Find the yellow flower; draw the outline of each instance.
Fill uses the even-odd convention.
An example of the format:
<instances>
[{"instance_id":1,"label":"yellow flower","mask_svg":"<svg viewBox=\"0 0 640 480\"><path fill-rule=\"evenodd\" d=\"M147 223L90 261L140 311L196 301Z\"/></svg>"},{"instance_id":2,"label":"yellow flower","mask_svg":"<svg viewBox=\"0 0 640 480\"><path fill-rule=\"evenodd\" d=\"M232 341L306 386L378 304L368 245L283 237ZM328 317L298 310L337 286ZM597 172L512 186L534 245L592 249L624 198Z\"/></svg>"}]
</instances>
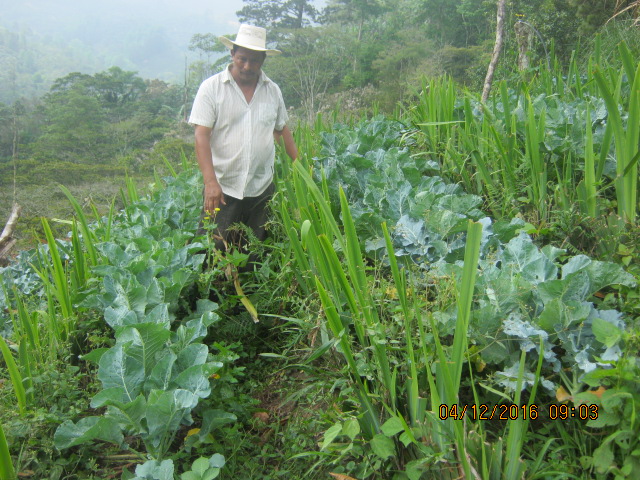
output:
<instances>
[{"instance_id":1,"label":"yellow flower","mask_svg":"<svg viewBox=\"0 0 640 480\"><path fill-rule=\"evenodd\" d=\"M220 210L220 208L216 207L214 210L215 212L219 212Z\"/></svg>"}]
</instances>

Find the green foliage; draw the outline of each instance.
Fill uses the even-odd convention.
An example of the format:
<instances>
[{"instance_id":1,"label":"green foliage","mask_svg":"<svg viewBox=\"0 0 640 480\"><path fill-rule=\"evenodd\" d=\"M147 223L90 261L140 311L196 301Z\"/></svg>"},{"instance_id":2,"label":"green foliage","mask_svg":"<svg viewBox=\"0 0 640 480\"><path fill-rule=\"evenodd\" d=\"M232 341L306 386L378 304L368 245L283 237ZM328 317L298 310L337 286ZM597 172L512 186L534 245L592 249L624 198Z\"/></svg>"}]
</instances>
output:
<instances>
[{"instance_id":1,"label":"green foliage","mask_svg":"<svg viewBox=\"0 0 640 480\"><path fill-rule=\"evenodd\" d=\"M353 455L366 456L367 462L344 473L368 476L376 468L406 468L407 475L426 470L439 454L446 458L453 437L458 451L466 452L466 434L459 420L436 426L427 421L440 404L472 403L476 405L502 402L529 407L555 402L555 393L560 387L577 388L591 375L602 375L610 363L622 365L626 361L620 350L624 321L619 311L597 308L593 294L615 285L633 288L636 280L616 264L591 260L583 255L567 257L564 251L553 247L538 248L523 231L525 224L518 220L493 224L478 208L479 200L429 174L439 168L397 148L405 132L402 124L377 118L352 127L335 126L332 132L324 135L317 166L323 168L315 186L302 165L296 166L289 208L300 215L295 221L285 210L281 210L304 278L313 278L321 303L330 329L352 376L354 401L359 407L359 433L340 421L326 431L321 448L332 453L331 462L339 463ZM487 478L519 477L527 467L520 460L530 420L522 418L504 428L505 441L488 444L498 433L480 426L470 427L484 440L468 449L473 455L469 468L485 470ZM380 250L386 246L398 301L367 294L375 282L360 263L359 243L366 245L371 259L384 257ZM462 258L457 252L465 252L462 224L470 219L480 220L483 235L477 235L479 259L475 283L464 278ZM469 286L466 299L474 305L463 327L455 327L465 319L464 309L441 293L443 283ZM408 284L405 272L399 270L395 255L421 268ZM411 293L432 287L440 303L430 306L428 298ZM338 197L343 228L333 218L332 199ZM416 438L430 436L438 447L428 450ZM388 220L393 227L380 234L374 226ZM430 331L425 329L422 311L429 311ZM435 343L439 361L433 368L428 365L435 360L431 342ZM417 455L421 463L405 463L407 455ZM399 330L393 331L396 314L403 319ZM541 456L531 463L531 469L541 466ZM448 369L450 354L457 371ZM633 457L627 449L623 456L630 463ZM404 343L398 340L400 331L407 335ZM392 438L399 433L403 448ZM448 128L444 121L431 126ZM384 376L391 367L391 381ZM336 442L346 435L351 441ZM378 347L387 353L378 357ZM363 379L372 383L365 389ZM497 465L487 459L497 457ZM423 397L430 397L430 408Z\"/></svg>"},{"instance_id":2,"label":"green foliage","mask_svg":"<svg viewBox=\"0 0 640 480\"><path fill-rule=\"evenodd\" d=\"M315 21L318 12L311 0L273 0L266 2L255 0L242 0L246 4L241 10L236 13L241 23L248 23L268 28L284 28L299 29Z\"/></svg>"},{"instance_id":3,"label":"green foliage","mask_svg":"<svg viewBox=\"0 0 640 480\"><path fill-rule=\"evenodd\" d=\"M590 0L581 1L575 0L569 0L569 4L575 9L576 15L581 21L581 27L585 35L592 34L609 19L613 17L617 10L619 10L631 4L631 0L621 0L623 1L611 0L600 1Z\"/></svg>"},{"instance_id":4,"label":"green foliage","mask_svg":"<svg viewBox=\"0 0 640 480\"><path fill-rule=\"evenodd\" d=\"M14 480L16 476L12 461L9 453L9 449L4 431L1 423L0 426L0 480Z\"/></svg>"},{"instance_id":5,"label":"green foliage","mask_svg":"<svg viewBox=\"0 0 640 480\"><path fill-rule=\"evenodd\" d=\"M219 474L225 463L224 457L219 454L215 454L209 458L201 457L195 460L190 471L186 472L181 475L181 480L212 480L218 477Z\"/></svg>"}]
</instances>

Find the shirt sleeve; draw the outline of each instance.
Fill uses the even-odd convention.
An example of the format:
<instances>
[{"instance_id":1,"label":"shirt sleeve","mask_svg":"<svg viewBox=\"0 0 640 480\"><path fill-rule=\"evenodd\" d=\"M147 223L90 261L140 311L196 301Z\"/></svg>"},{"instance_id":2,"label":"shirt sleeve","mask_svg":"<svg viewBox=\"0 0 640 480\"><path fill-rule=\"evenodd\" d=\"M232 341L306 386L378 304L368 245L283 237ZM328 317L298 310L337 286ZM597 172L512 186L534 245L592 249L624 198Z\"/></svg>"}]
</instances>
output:
<instances>
[{"instance_id":1,"label":"shirt sleeve","mask_svg":"<svg viewBox=\"0 0 640 480\"><path fill-rule=\"evenodd\" d=\"M205 80L199 88L193 103L191 113L188 122L192 126L199 125L204 126L212 129L217 119L217 113L216 102L214 101L215 95L214 89L211 80Z\"/></svg>"},{"instance_id":2,"label":"shirt sleeve","mask_svg":"<svg viewBox=\"0 0 640 480\"><path fill-rule=\"evenodd\" d=\"M284 101L279 87L276 87L277 89L278 105L277 110L277 114L275 126L275 130L281 131L287 123L289 119Z\"/></svg>"}]
</instances>

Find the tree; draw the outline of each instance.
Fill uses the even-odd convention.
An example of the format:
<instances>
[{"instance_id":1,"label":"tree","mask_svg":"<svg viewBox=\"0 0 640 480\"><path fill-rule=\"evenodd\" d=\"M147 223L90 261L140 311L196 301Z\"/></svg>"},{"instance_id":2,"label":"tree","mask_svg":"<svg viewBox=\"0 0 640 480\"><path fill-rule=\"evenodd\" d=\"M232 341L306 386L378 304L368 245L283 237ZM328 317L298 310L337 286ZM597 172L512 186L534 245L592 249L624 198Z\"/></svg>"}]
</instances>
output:
<instances>
[{"instance_id":1,"label":"tree","mask_svg":"<svg viewBox=\"0 0 640 480\"><path fill-rule=\"evenodd\" d=\"M358 25L358 41L361 41L363 27L365 22L386 12L389 9L379 0L331 0L326 8L324 13L326 21L344 24L351 24Z\"/></svg>"},{"instance_id":2,"label":"tree","mask_svg":"<svg viewBox=\"0 0 640 480\"><path fill-rule=\"evenodd\" d=\"M243 0L246 4L241 10L236 13L240 21L271 29L275 28L298 29L305 27L316 21L318 12L311 0Z\"/></svg>"},{"instance_id":3,"label":"tree","mask_svg":"<svg viewBox=\"0 0 640 480\"><path fill-rule=\"evenodd\" d=\"M570 0L571 5L575 8L576 16L581 19L582 25L582 30L584 34L589 35L593 33L600 27L605 24L608 20L618 12L633 10L633 6L634 0Z\"/></svg>"},{"instance_id":4,"label":"tree","mask_svg":"<svg viewBox=\"0 0 640 480\"><path fill-rule=\"evenodd\" d=\"M114 107L121 107L134 104L146 90L146 84L142 78L132 71L125 71L118 67L113 66L104 72L98 73L94 75L91 85L98 95L102 102L106 105Z\"/></svg>"},{"instance_id":5,"label":"tree","mask_svg":"<svg viewBox=\"0 0 640 480\"><path fill-rule=\"evenodd\" d=\"M487 101L492 84L495 71L499 58L503 43L504 31L505 6L506 0L498 0L497 9L497 15L496 38L490 63L485 80L482 95L482 101L485 102Z\"/></svg>"},{"instance_id":6,"label":"tree","mask_svg":"<svg viewBox=\"0 0 640 480\"><path fill-rule=\"evenodd\" d=\"M104 133L107 123L106 113L101 103L94 93L84 83L77 83L70 88L60 91L54 91L44 97L44 114L46 121L44 133L33 146L35 157L40 161L65 161L75 163L98 162L104 160L104 150L108 145L108 141Z\"/></svg>"},{"instance_id":7,"label":"tree","mask_svg":"<svg viewBox=\"0 0 640 480\"><path fill-rule=\"evenodd\" d=\"M189 46L189 50L194 51L198 53L199 59L189 65L189 83L195 85L199 85L203 80L216 73L220 72L229 61L229 57L223 54L227 51L227 47L219 41L218 36L209 33L205 34L195 34L191 39Z\"/></svg>"},{"instance_id":8,"label":"tree","mask_svg":"<svg viewBox=\"0 0 640 480\"><path fill-rule=\"evenodd\" d=\"M269 71L269 75L282 87L285 102L289 105L298 105L302 108L306 120L312 122L318 109L320 100L330 87L336 84L340 76L340 60L343 56L340 45L333 41L334 37L327 33L327 28L303 29L294 32L287 38L283 48L285 55L269 58L265 66Z\"/></svg>"},{"instance_id":9,"label":"tree","mask_svg":"<svg viewBox=\"0 0 640 480\"><path fill-rule=\"evenodd\" d=\"M617 0L616 3L614 18L615 17L628 13L632 15L635 20L634 22L636 26L640 22L640 0L631 0L633 1L625 0Z\"/></svg>"}]
</instances>

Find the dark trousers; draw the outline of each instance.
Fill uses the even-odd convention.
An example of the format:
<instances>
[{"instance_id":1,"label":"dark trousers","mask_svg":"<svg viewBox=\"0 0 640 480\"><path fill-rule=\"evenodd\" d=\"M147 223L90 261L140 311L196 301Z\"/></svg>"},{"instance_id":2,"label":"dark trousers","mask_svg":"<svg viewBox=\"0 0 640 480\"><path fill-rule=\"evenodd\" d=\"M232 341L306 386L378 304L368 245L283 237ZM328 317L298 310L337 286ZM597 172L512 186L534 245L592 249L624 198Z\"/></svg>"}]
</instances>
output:
<instances>
[{"instance_id":1,"label":"dark trousers","mask_svg":"<svg viewBox=\"0 0 640 480\"><path fill-rule=\"evenodd\" d=\"M244 251L248 242L241 230L229 229L233 224L240 223L250 228L259 241L265 240L266 234L265 224L268 218L267 206L275 191L275 186L272 182L263 193L256 197L246 197L242 200L226 195L225 199L226 205L219 205L220 211L206 219L207 215L202 211L200 219L200 224L197 234L202 235L207 234L206 222L214 223L216 227L212 232L215 248L222 251L226 251L225 242L230 249L233 245Z\"/></svg>"}]
</instances>

